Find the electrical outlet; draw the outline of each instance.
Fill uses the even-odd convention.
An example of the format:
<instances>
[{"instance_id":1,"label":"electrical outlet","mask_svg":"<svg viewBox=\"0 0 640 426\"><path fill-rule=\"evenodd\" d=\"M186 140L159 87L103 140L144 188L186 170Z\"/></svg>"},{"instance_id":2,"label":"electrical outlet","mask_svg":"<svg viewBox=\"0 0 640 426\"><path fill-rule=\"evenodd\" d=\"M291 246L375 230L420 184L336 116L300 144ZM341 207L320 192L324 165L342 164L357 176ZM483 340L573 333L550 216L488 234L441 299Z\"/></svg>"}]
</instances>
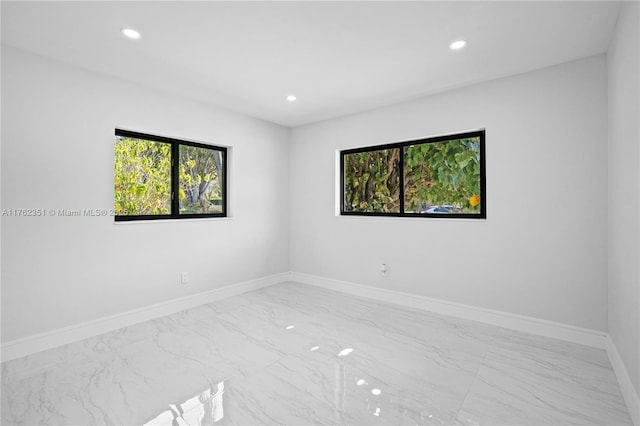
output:
<instances>
[{"instance_id":1,"label":"electrical outlet","mask_svg":"<svg viewBox=\"0 0 640 426\"><path fill-rule=\"evenodd\" d=\"M383 277L388 277L389 273L389 267L387 264L383 263L380 268L380 272Z\"/></svg>"},{"instance_id":2,"label":"electrical outlet","mask_svg":"<svg viewBox=\"0 0 640 426\"><path fill-rule=\"evenodd\" d=\"M181 275L181 282L182 284L186 284L189 283L189 273L187 272L182 272Z\"/></svg>"}]
</instances>

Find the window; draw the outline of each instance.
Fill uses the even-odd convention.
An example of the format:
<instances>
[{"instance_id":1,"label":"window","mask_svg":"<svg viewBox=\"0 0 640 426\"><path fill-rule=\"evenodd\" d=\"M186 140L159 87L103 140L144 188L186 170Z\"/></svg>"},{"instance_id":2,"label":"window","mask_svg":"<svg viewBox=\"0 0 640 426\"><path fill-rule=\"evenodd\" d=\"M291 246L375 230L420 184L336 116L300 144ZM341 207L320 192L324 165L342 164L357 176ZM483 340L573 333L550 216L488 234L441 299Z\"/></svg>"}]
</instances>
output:
<instances>
[{"instance_id":1,"label":"window","mask_svg":"<svg viewBox=\"0 0 640 426\"><path fill-rule=\"evenodd\" d=\"M114 204L116 221L216 217L226 217L226 186L227 152L226 148L116 129L115 140Z\"/></svg>"},{"instance_id":2,"label":"window","mask_svg":"<svg viewBox=\"0 0 640 426\"><path fill-rule=\"evenodd\" d=\"M472 132L342 151L340 153L341 199L341 215L351 215L472 218L486 218L485 132L481 130Z\"/></svg>"}]
</instances>

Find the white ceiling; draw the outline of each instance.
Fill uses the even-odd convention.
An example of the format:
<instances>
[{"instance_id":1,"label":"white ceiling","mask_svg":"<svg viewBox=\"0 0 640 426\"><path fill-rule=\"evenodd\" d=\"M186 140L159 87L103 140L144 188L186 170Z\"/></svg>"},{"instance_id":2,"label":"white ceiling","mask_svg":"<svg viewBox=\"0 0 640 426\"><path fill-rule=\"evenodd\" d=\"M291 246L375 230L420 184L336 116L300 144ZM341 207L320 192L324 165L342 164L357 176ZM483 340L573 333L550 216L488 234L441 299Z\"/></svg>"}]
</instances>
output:
<instances>
[{"instance_id":1,"label":"white ceiling","mask_svg":"<svg viewBox=\"0 0 640 426\"><path fill-rule=\"evenodd\" d=\"M615 26L620 4L616 2L574 1L520 2L479 1L467 2L361 2L188 2L184 1L162 2L20 2L2 1L2 43L86 68L178 94L287 126L296 126L413 99L440 91L532 70L605 52ZM139 41L126 40L120 33L121 27L134 27L143 34ZM455 52L447 48L458 37L469 41L465 49ZM289 94L296 94L298 101L291 104L284 99Z\"/></svg>"}]
</instances>

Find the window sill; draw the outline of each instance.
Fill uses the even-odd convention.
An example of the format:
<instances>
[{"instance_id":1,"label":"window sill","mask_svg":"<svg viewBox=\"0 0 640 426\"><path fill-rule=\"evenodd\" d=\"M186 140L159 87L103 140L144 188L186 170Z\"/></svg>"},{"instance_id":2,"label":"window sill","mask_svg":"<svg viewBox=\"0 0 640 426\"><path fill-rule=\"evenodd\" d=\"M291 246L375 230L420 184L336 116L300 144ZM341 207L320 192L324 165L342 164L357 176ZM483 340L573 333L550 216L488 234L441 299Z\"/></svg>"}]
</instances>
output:
<instances>
[{"instance_id":1,"label":"window sill","mask_svg":"<svg viewBox=\"0 0 640 426\"><path fill-rule=\"evenodd\" d=\"M346 215L336 214L334 218L348 220L364 220L387 221L406 221L429 222L429 223L436 222L463 222L482 223L487 221L487 218L463 218L441 217L429 217L395 216L390 216Z\"/></svg>"},{"instance_id":2,"label":"window sill","mask_svg":"<svg viewBox=\"0 0 640 426\"><path fill-rule=\"evenodd\" d=\"M178 219L165 219L143 220L116 221L115 220L111 223L118 226L143 225L154 224L179 223L204 222L213 221L228 221L233 220L233 217L226 216L228 217L214 217L200 218Z\"/></svg>"}]
</instances>

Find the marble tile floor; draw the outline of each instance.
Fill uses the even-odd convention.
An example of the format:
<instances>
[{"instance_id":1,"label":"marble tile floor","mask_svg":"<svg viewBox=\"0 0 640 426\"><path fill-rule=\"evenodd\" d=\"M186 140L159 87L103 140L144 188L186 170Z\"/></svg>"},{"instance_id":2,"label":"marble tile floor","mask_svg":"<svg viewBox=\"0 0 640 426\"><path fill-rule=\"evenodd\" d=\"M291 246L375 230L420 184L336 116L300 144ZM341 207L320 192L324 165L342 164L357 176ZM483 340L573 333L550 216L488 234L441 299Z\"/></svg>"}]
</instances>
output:
<instances>
[{"instance_id":1,"label":"marble tile floor","mask_svg":"<svg viewBox=\"0 0 640 426\"><path fill-rule=\"evenodd\" d=\"M296 283L284 283L129 327L2 364L1 415L2 425L103 425L248 425L252 424L447 425L631 425L631 421L605 351L474 322L391 305Z\"/></svg>"}]
</instances>

